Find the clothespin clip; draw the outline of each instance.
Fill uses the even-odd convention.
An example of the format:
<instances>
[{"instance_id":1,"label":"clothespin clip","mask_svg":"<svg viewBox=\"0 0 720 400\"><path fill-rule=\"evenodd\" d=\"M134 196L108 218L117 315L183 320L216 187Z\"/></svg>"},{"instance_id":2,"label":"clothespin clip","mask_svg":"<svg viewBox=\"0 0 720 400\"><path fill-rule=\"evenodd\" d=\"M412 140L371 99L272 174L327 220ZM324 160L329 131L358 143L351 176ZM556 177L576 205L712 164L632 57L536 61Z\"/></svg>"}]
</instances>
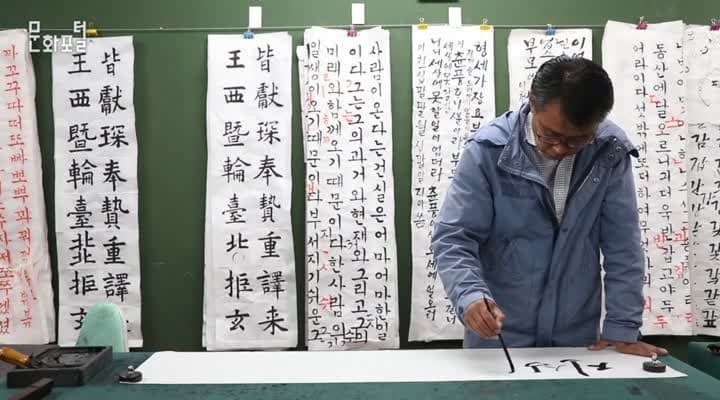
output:
<instances>
[{"instance_id":1,"label":"clothespin clip","mask_svg":"<svg viewBox=\"0 0 720 400\"><path fill-rule=\"evenodd\" d=\"M551 25L553 24L547 24L547 28L545 32L546 35L551 36L555 35L556 31L556 29Z\"/></svg>"},{"instance_id":2,"label":"clothespin clip","mask_svg":"<svg viewBox=\"0 0 720 400\"><path fill-rule=\"evenodd\" d=\"M356 37L357 33L355 29L355 25L365 25L365 3L353 3L351 10L351 27L347 34L348 37Z\"/></svg>"},{"instance_id":3,"label":"clothespin clip","mask_svg":"<svg viewBox=\"0 0 720 400\"><path fill-rule=\"evenodd\" d=\"M262 7L256 6L249 7L248 20L248 30L242 35L246 39L254 39L254 34L251 29L254 28L262 28Z\"/></svg>"},{"instance_id":4,"label":"clothespin clip","mask_svg":"<svg viewBox=\"0 0 720 400\"><path fill-rule=\"evenodd\" d=\"M428 26L425 22L424 18L420 17L422 18L419 18L419 24L417 25L417 29L420 30L425 30L429 27Z\"/></svg>"},{"instance_id":5,"label":"clothespin clip","mask_svg":"<svg viewBox=\"0 0 720 400\"><path fill-rule=\"evenodd\" d=\"M713 31L720 31L720 23L718 23L717 19L713 18L712 20L711 18L710 30Z\"/></svg>"},{"instance_id":6,"label":"clothespin clip","mask_svg":"<svg viewBox=\"0 0 720 400\"><path fill-rule=\"evenodd\" d=\"M73 27L73 33L83 35L87 37L97 37L99 34L98 30L95 26L94 20L89 22L85 21L75 21Z\"/></svg>"},{"instance_id":7,"label":"clothespin clip","mask_svg":"<svg viewBox=\"0 0 720 400\"><path fill-rule=\"evenodd\" d=\"M636 29L641 30L646 30L648 26L647 22L645 20L644 16L641 16L637 24Z\"/></svg>"},{"instance_id":8,"label":"clothespin clip","mask_svg":"<svg viewBox=\"0 0 720 400\"><path fill-rule=\"evenodd\" d=\"M487 18L483 18L482 21L482 23L479 28L483 31L488 31L492 29L493 28L489 25L488 24L488 20Z\"/></svg>"}]
</instances>

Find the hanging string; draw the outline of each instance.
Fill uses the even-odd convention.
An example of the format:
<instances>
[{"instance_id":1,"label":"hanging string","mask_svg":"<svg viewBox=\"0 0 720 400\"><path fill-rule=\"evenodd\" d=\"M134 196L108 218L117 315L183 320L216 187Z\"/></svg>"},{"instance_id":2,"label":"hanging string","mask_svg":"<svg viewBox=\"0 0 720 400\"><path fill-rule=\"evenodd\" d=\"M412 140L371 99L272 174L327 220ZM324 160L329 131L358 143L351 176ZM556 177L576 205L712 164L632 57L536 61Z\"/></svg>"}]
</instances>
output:
<instances>
[{"instance_id":1,"label":"hanging string","mask_svg":"<svg viewBox=\"0 0 720 400\"><path fill-rule=\"evenodd\" d=\"M118 27L94 28L101 32L114 33L177 32L244 32L249 29L246 27L161 27ZM333 29L348 29L353 26L349 24L345 25L299 25L273 26L252 29L257 32L262 31L286 31L303 30L314 27L319 27ZM497 25L490 25L495 29L546 29L548 24L499 24ZM558 25L552 24L555 29L601 29L606 26L603 24L580 24ZM412 28L416 24L378 24L374 25L363 25L363 28L371 28L376 27L394 29ZM72 28L41 28L41 32L73 32ZM465 26L473 26L473 24L465 24ZM12 28L0 28L2 30Z\"/></svg>"}]
</instances>

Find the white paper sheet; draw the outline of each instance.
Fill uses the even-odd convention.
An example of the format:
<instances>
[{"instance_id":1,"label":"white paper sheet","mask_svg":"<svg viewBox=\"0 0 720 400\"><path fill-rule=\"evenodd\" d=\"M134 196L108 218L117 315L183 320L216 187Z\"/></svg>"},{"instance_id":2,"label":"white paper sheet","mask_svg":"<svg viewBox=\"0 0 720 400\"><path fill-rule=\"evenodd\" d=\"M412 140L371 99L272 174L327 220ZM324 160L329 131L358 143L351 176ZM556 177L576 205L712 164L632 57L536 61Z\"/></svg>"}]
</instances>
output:
<instances>
[{"instance_id":1,"label":"white paper sheet","mask_svg":"<svg viewBox=\"0 0 720 400\"><path fill-rule=\"evenodd\" d=\"M307 54L303 93L306 160L306 227L307 341L310 350L329 349L390 348L399 346L396 242L395 241L390 69L388 32L380 28L358 31L356 37L348 37L345 30L314 28L304 31Z\"/></svg>"},{"instance_id":2,"label":"white paper sheet","mask_svg":"<svg viewBox=\"0 0 720 400\"><path fill-rule=\"evenodd\" d=\"M720 161L720 125L708 123L706 124L691 124L689 128L687 146L689 222L691 246L689 261L692 284L691 296L694 325L693 334L715 335L720 337L720 243L717 238L720 228L720 196L717 183L720 178L720 170L717 165ZM720 103L715 106L716 112L720 112Z\"/></svg>"},{"instance_id":3,"label":"white paper sheet","mask_svg":"<svg viewBox=\"0 0 720 400\"><path fill-rule=\"evenodd\" d=\"M683 45L685 64L687 71L686 77L687 97L686 103L688 108L687 119L688 123L709 123L720 124L720 31L711 31L707 25L691 25L686 28Z\"/></svg>"},{"instance_id":4,"label":"white paper sheet","mask_svg":"<svg viewBox=\"0 0 720 400\"><path fill-rule=\"evenodd\" d=\"M297 342L297 315L292 227L290 214L292 185L291 174L291 73L292 51L290 34L281 33L257 34L251 41L240 35L209 35L208 40L208 89L207 98L208 172L208 214L206 253L208 257L205 290L207 320L205 343L209 350L240 348L275 348L294 347Z\"/></svg>"},{"instance_id":5,"label":"white paper sheet","mask_svg":"<svg viewBox=\"0 0 720 400\"><path fill-rule=\"evenodd\" d=\"M448 25L451 27L457 28L462 26L462 7L448 7Z\"/></svg>"},{"instance_id":6,"label":"white paper sheet","mask_svg":"<svg viewBox=\"0 0 720 400\"><path fill-rule=\"evenodd\" d=\"M248 28L262 28L262 7L258 6L250 6L249 9L249 16L248 21L249 19Z\"/></svg>"},{"instance_id":7,"label":"white paper sheet","mask_svg":"<svg viewBox=\"0 0 720 400\"><path fill-rule=\"evenodd\" d=\"M720 244L717 240L719 207L716 181L720 178L718 170L718 155L720 151L720 72L720 31L711 31L707 26L694 25L686 27L684 39L684 56L687 75L687 107L688 133L687 139L688 193L690 244L689 261L692 284L691 294L694 324L693 334L720 335L720 305Z\"/></svg>"},{"instance_id":8,"label":"white paper sheet","mask_svg":"<svg viewBox=\"0 0 720 400\"><path fill-rule=\"evenodd\" d=\"M687 198L685 140L687 136L684 76L682 46L684 24L680 21L652 24L645 30L636 30L635 25L609 21L606 26L603 42L603 65L613 81L615 89L615 105L609 118L623 128L640 153L639 159L633 159L633 163L643 245L647 259L644 292L646 298L642 331L644 335L661 334L687 335L693 333L693 319L690 297L690 272L688 266Z\"/></svg>"},{"instance_id":9,"label":"white paper sheet","mask_svg":"<svg viewBox=\"0 0 720 400\"><path fill-rule=\"evenodd\" d=\"M534 30L516 29L511 31L508 40L508 58L510 87L509 92L510 98L509 109L516 110L527 101L532 81L538 68L546 61L557 56L563 55L583 57L592 60L592 31L588 29L568 29L556 30L553 35L547 35L545 30Z\"/></svg>"},{"instance_id":10,"label":"white paper sheet","mask_svg":"<svg viewBox=\"0 0 720 400\"><path fill-rule=\"evenodd\" d=\"M134 53L132 36L87 39L87 48L85 53L57 52L52 55L53 89L53 108L55 131L55 209L59 272L59 344L74 345L87 310L97 302L111 302L119 305L128 323L129 347L142 347L141 318L141 294L138 219L137 155L134 103Z\"/></svg>"},{"instance_id":11,"label":"white paper sheet","mask_svg":"<svg viewBox=\"0 0 720 400\"><path fill-rule=\"evenodd\" d=\"M144 375L140 384L263 384L308 383L387 382L432 382L508 380L670 378L686 376L668 366L665 373L651 373L643 370L642 365L648 358L622 354L612 349L595 352L582 348L525 348L509 350L516 369L512 374L502 349L401 350L385 350L346 352L244 352L200 353L156 352L137 369Z\"/></svg>"},{"instance_id":12,"label":"white paper sheet","mask_svg":"<svg viewBox=\"0 0 720 400\"><path fill-rule=\"evenodd\" d=\"M433 226L468 135L495 117L493 30L482 31L476 26L461 28L431 26L421 30L416 27L412 28L413 58L413 84L412 209L411 220L413 270L409 341L455 339L462 339L463 330L439 280L430 245Z\"/></svg>"},{"instance_id":13,"label":"white paper sheet","mask_svg":"<svg viewBox=\"0 0 720 400\"><path fill-rule=\"evenodd\" d=\"M0 223L0 343L45 344L55 340L55 313L47 237L40 151L38 137L35 104L36 87L32 61L28 45L29 37L25 30L0 31L0 83L3 89L0 93Z\"/></svg>"},{"instance_id":14,"label":"white paper sheet","mask_svg":"<svg viewBox=\"0 0 720 400\"><path fill-rule=\"evenodd\" d=\"M352 24L357 25L361 25L365 24L365 3L353 3L351 7L351 16Z\"/></svg>"}]
</instances>

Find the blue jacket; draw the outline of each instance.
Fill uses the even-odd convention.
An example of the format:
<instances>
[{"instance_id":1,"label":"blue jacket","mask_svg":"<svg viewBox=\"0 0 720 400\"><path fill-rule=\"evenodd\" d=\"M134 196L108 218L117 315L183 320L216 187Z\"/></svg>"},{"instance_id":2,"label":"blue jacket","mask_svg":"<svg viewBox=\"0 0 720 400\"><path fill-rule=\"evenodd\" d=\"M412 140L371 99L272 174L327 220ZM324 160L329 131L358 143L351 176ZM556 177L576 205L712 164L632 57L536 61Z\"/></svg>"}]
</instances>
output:
<instances>
[{"instance_id":1,"label":"blue jacket","mask_svg":"<svg viewBox=\"0 0 720 400\"><path fill-rule=\"evenodd\" d=\"M577 153L565 213L561 223L556 219L551 192L529 156L524 130L529 108L525 105L518 111L505 113L479 130L468 140L434 226L432 247L444 288L461 321L467 307L475 301L487 297L495 302L506 315L502 330L506 344L513 347L586 346L600 338L626 342L637 342L641 325L644 300L642 293L645 260L642 248L631 157L638 154L621 129L610 121L602 122L593 141ZM495 339L485 340L466 327L464 338L464 347L496 347L500 343ZM600 334L601 298L601 251L603 256L606 314Z\"/></svg>"}]
</instances>

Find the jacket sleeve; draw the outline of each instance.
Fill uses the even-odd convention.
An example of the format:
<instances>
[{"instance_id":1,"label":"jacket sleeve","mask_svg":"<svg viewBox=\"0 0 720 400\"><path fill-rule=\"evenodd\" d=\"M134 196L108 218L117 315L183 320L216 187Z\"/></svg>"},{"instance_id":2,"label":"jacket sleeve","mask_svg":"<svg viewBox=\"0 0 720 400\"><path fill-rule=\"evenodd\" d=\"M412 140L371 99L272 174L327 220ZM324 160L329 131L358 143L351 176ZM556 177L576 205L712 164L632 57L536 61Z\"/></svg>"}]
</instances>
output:
<instances>
[{"instance_id":1,"label":"jacket sleeve","mask_svg":"<svg viewBox=\"0 0 720 400\"><path fill-rule=\"evenodd\" d=\"M483 279L483 269L479 255L479 246L487 239L493 216L493 202L486 176L480 164L480 146L475 142L470 141L466 145L434 225L432 241L432 248L441 281L459 319L463 321L464 312L471 303L486 297L491 299L491 295Z\"/></svg>"},{"instance_id":2,"label":"jacket sleeve","mask_svg":"<svg viewBox=\"0 0 720 400\"><path fill-rule=\"evenodd\" d=\"M631 343L637 342L639 338L639 330L642 324L642 316L644 303L643 292L643 282L645 258L641 243L638 209L632 167L631 158L628 153L612 170L608 189L603 200L600 222L600 246L604 259L603 265L605 272L604 284L606 312L601 339Z\"/></svg>"}]
</instances>

